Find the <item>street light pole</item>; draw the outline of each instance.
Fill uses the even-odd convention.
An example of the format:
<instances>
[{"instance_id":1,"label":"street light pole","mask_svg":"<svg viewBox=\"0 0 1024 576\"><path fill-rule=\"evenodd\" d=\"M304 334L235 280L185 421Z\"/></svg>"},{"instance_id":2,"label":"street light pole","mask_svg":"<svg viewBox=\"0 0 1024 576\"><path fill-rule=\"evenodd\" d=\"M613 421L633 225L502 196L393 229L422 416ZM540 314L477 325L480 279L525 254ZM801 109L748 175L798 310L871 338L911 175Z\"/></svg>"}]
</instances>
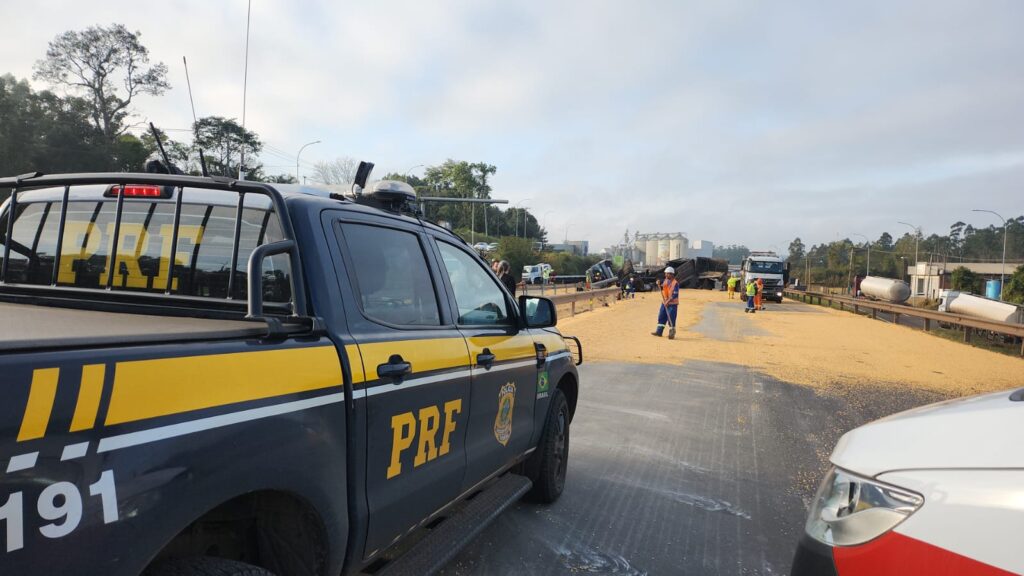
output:
<instances>
[{"instance_id":1,"label":"street light pole","mask_svg":"<svg viewBox=\"0 0 1024 576\"><path fill-rule=\"evenodd\" d=\"M303 145L299 150L296 157L296 180L297 184L301 180L299 174L300 157L302 152L305 148L314 144L322 143L318 140Z\"/></svg>"},{"instance_id":2,"label":"street light pole","mask_svg":"<svg viewBox=\"0 0 1024 576\"><path fill-rule=\"evenodd\" d=\"M974 212L984 212L993 214L1002 220L1004 225L1004 236L1001 271L1000 296L1000 300L1003 300L1003 296L1005 287L1005 260L1007 240L1007 220L997 213L990 210L973 209Z\"/></svg>"},{"instance_id":3,"label":"street light pole","mask_svg":"<svg viewBox=\"0 0 1024 576\"><path fill-rule=\"evenodd\" d=\"M917 271L918 259L918 248L919 240L921 235L921 231L920 227L914 225L903 221L898 221L898 223L910 227L914 230L915 234L915 275Z\"/></svg>"},{"instance_id":4,"label":"street light pole","mask_svg":"<svg viewBox=\"0 0 1024 576\"><path fill-rule=\"evenodd\" d=\"M518 214L513 213L513 215L516 228L515 235L518 236ZM513 207L518 207L522 203L529 200L532 200L532 196L528 198L522 199L514 204ZM525 238L525 228L526 224L525 209L519 208L523 210L523 219L524 225L523 234L523 238Z\"/></svg>"},{"instance_id":5,"label":"street light pole","mask_svg":"<svg viewBox=\"0 0 1024 576\"><path fill-rule=\"evenodd\" d=\"M863 237L865 241L867 248L866 275L866 276L870 276L870 240L866 236L857 233L853 233L853 235Z\"/></svg>"}]
</instances>

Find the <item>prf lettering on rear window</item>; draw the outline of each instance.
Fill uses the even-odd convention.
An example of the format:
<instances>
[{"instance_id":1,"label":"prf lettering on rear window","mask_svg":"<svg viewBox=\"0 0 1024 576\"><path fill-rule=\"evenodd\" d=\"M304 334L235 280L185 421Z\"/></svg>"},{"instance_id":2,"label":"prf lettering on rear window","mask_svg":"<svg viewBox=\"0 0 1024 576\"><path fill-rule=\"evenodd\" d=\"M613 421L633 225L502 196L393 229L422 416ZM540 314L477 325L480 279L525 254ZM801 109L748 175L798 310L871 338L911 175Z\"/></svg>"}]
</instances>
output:
<instances>
[{"instance_id":1,"label":"prf lettering on rear window","mask_svg":"<svg viewBox=\"0 0 1024 576\"><path fill-rule=\"evenodd\" d=\"M62 284L76 284L75 261L88 259L97 253L101 247L109 246L114 234L114 223L107 223L105 232L95 223L69 220L65 226L58 277L58 282ZM127 273L125 286L132 288L149 288L149 278L143 273L139 264L150 242L150 232L140 223L125 223L121 225L117 254L118 273L120 278L122 262ZM153 286L161 287L165 285L169 271L169 264L173 231L173 224L160 225L158 236L161 242L160 260L158 274L153 280ZM182 240L187 240L194 246L202 243L203 227L195 225L179 225L179 247ZM189 254L180 252L175 257L176 265L186 265ZM111 260L108 253L102 274L106 274ZM172 290L177 288L175 279L172 284Z\"/></svg>"},{"instance_id":2,"label":"prf lettering on rear window","mask_svg":"<svg viewBox=\"0 0 1024 576\"><path fill-rule=\"evenodd\" d=\"M418 467L450 452L450 438L456 427L455 415L461 413L461 398L446 402L442 407L432 405L417 410L394 415L391 420L393 439L390 464L387 469L386 477L390 479L402 473L401 454L410 449L416 444L416 451L412 466Z\"/></svg>"}]
</instances>

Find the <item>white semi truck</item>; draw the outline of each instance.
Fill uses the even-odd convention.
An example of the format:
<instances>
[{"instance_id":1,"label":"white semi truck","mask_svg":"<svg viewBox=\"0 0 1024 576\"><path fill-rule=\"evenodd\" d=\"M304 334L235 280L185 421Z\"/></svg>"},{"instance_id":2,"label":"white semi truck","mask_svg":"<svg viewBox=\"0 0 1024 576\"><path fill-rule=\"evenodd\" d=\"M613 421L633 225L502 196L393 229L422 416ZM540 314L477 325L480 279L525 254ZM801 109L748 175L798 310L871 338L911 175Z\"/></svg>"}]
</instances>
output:
<instances>
[{"instance_id":1,"label":"white semi truck","mask_svg":"<svg viewBox=\"0 0 1024 576\"><path fill-rule=\"evenodd\" d=\"M771 300L781 303L783 299L783 292L785 285L785 262L774 252L768 251L766 252L751 252L742 264L742 279L744 287L750 280L763 279L764 285L762 296L763 300Z\"/></svg>"}]
</instances>

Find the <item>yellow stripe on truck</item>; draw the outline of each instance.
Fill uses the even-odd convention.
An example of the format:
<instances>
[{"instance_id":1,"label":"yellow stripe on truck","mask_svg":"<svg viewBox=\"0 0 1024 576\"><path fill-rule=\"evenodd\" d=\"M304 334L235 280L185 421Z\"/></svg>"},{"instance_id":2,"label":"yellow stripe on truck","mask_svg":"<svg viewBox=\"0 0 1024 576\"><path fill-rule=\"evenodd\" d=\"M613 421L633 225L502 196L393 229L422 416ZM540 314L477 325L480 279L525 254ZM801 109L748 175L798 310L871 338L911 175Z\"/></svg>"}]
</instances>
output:
<instances>
[{"instance_id":1,"label":"yellow stripe on truck","mask_svg":"<svg viewBox=\"0 0 1024 576\"><path fill-rule=\"evenodd\" d=\"M365 382L366 378L359 348L357 345L351 344L345 346L345 352L349 361L353 384L360 384Z\"/></svg>"},{"instance_id":2,"label":"yellow stripe on truck","mask_svg":"<svg viewBox=\"0 0 1024 576\"><path fill-rule=\"evenodd\" d=\"M17 439L18 442L35 439L42 438L45 434L56 395L59 376L59 368L34 369L28 400Z\"/></svg>"},{"instance_id":3,"label":"yellow stripe on truck","mask_svg":"<svg viewBox=\"0 0 1024 576\"><path fill-rule=\"evenodd\" d=\"M495 360L499 362L509 360L532 358L536 358L536 351L533 338L527 333L510 336L505 335L499 336L477 336L467 338L471 353L475 355L480 353L485 348L489 349L491 353L495 355Z\"/></svg>"},{"instance_id":4,"label":"yellow stripe on truck","mask_svg":"<svg viewBox=\"0 0 1024 576\"><path fill-rule=\"evenodd\" d=\"M460 334L456 337L429 339L394 341L360 344L359 347L368 380L377 380L377 367L381 364L387 363L392 355L400 355L404 361L410 363L414 374L438 370L469 367L469 355L464 338Z\"/></svg>"},{"instance_id":5,"label":"yellow stripe on truck","mask_svg":"<svg viewBox=\"0 0 1024 576\"><path fill-rule=\"evenodd\" d=\"M343 378L336 350L332 345L314 347L121 362L117 363L109 406L105 422L108 426L178 413L342 385Z\"/></svg>"},{"instance_id":6,"label":"yellow stripe on truck","mask_svg":"<svg viewBox=\"0 0 1024 576\"><path fill-rule=\"evenodd\" d=\"M73 432L90 429L94 426L101 400L105 373L105 365L101 364L83 366L78 398L69 431Z\"/></svg>"}]
</instances>

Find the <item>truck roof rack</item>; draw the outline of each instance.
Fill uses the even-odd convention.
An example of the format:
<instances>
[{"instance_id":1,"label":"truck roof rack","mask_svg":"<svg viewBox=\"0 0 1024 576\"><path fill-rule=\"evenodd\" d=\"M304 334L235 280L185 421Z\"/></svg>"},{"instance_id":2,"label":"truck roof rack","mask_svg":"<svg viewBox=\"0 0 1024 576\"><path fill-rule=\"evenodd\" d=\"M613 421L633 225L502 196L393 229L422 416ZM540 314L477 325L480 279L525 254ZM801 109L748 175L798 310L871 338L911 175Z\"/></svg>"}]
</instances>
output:
<instances>
[{"instance_id":1,"label":"truck roof rack","mask_svg":"<svg viewBox=\"0 0 1024 576\"><path fill-rule=\"evenodd\" d=\"M123 187L133 185L151 185L177 188L173 220L174 224L169 259L170 270L163 295L170 296L176 262L182 201L183 189L230 191L238 193L231 261L226 300L231 300L236 282L242 215L245 194L258 194L268 197L279 218L283 240L261 246L250 255L247 265L248 275L247 318L266 321L272 333L281 322L264 316L262 297L262 258L268 255L287 253L291 259L292 320L310 318L310 312L306 300L302 263L294 229L282 194L270 184L215 176L207 177L152 173L89 173L44 175L38 171L13 177L0 178L0 189L11 188L11 195L8 203L6 229L0 231L3 244L3 260L0 266L0 287L25 287L7 281L14 222L19 192L50 187L64 187L57 237L63 239L67 212L68 197L72 186L91 185L110 185ZM112 243L113 248L104 289L111 290L118 257L117 252L125 194L117 193ZM53 277L50 286L30 286L36 289L57 289L57 262L60 258L62 240L57 242ZM78 291L95 296L97 289L62 287L59 292Z\"/></svg>"}]
</instances>

